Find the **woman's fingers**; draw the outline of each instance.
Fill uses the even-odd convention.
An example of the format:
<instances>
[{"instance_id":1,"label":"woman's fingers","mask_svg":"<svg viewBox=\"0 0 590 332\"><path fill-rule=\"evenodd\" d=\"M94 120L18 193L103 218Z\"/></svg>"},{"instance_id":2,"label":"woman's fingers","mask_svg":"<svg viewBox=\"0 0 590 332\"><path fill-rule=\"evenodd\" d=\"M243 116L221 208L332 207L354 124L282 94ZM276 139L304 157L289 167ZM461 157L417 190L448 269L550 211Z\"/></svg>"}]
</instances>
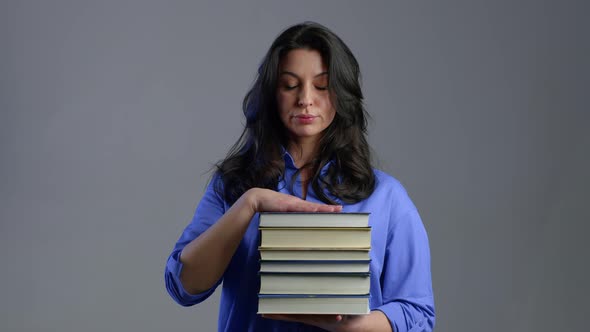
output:
<instances>
[{"instance_id":1,"label":"woman's fingers","mask_svg":"<svg viewBox=\"0 0 590 332\"><path fill-rule=\"evenodd\" d=\"M344 315L331 315L297 314L272 314L270 315L262 315L262 317L270 319L302 323L306 324L320 327L331 331L335 329L340 325L344 323Z\"/></svg>"},{"instance_id":2,"label":"woman's fingers","mask_svg":"<svg viewBox=\"0 0 590 332\"><path fill-rule=\"evenodd\" d=\"M342 206L330 205L306 201L294 196L276 192L271 190L258 188L254 192L253 190L255 211L260 212L264 211L271 212L342 212Z\"/></svg>"},{"instance_id":3,"label":"woman's fingers","mask_svg":"<svg viewBox=\"0 0 590 332\"><path fill-rule=\"evenodd\" d=\"M344 317L341 315L334 315L312 314L263 314L262 317L270 319L289 321L303 322L312 323L333 323L341 321Z\"/></svg>"},{"instance_id":4,"label":"woman's fingers","mask_svg":"<svg viewBox=\"0 0 590 332\"><path fill-rule=\"evenodd\" d=\"M291 196L293 199L289 202L285 210L293 212L339 212L342 210L342 206L330 205L319 203L310 202Z\"/></svg>"}]
</instances>

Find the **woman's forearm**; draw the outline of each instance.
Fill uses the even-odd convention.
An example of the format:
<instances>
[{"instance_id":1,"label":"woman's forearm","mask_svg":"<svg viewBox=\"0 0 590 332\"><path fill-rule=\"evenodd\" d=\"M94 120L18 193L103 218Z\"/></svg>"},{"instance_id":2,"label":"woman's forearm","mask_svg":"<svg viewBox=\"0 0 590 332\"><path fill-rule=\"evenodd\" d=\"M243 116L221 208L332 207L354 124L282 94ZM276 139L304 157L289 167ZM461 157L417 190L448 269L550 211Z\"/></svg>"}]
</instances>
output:
<instances>
[{"instance_id":1,"label":"woman's forearm","mask_svg":"<svg viewBox=\"0 0 590 332\"><path fill-rule=\"evenodd\" d=\"M309 202L293 196L262 188L252 188L242 195L224 215L206 231L185 246L180 255L180 260L183 265L180 277L183 286L188 293L195 294L202 292L210 288L221 278L237 248L252 218L256 212L266 211L295 212L340 212L343 207Z\"/></svg>"},{"instance_id":2,"label":"woman's forearm","mask_svg":"<svg viewBox=\"0 0 590 332\"><path fill-rule=\"evenodd\" d=\"M183 267L181 271L180 278L183 286L188 293L197 294L210 288L219 280L227 267L239 244L255 212L253 208L252 193L246 191L219 220L206 231L185 246L181 253L180 257Z\"/></svg>"}]
</instances>

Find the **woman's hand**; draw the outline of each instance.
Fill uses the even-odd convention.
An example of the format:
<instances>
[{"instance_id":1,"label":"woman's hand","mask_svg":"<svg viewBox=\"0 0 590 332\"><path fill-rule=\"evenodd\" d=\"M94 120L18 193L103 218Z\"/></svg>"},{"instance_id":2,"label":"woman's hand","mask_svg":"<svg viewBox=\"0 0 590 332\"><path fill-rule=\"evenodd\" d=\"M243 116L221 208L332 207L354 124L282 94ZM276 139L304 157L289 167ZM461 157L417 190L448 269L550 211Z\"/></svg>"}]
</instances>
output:
<instances>
[{"instance_id":1,"label":"woman's hand","mask_svg":"<svg viewBox=\"0 0 590 332\"><path fill-rule=\"evenodd\" d=\"M331 332L361 331L362 321L365 316L361 315L315 315L293 314L288 315L280 314L273 314L269 315L262 315L264 318L287 321L303 323L309 325L315 326Z\"/></svg>"},{"instance_id":2,"label":"woman's hand","mask_svg":"<svg viewBox=\"0 0 590 332\"><path fill-rule=\"evenodd\" d=\"M277 192L272 190L260 188L252 188L245 193L245 198L253 213L260 212L341 212L343 206L330 205L306 201L294 196Z\"/></svg>"},{"instance_id":3,"label":"woman's hand","mask_svg":"<svg viewBox=\"0 0 590 332\"><path fill-rule=\"evenodd\" d=\"M268 319L282 320L302 323L318 327L331 332L346 332L350 331L359 332L367 331L378 332L382 331L387 332L392 332L392 327L384 313L378 310L375 310L366 315L318 315L296 314L266 314L261 316Z\"/></svg>"}]
</instances>

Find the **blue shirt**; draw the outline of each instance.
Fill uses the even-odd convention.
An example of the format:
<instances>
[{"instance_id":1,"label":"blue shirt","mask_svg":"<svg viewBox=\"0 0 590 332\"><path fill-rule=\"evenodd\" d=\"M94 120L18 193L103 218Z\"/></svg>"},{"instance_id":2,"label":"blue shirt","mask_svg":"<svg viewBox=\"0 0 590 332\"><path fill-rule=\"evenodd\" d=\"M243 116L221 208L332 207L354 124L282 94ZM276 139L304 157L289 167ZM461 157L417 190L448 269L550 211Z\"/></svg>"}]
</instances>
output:
<instances>
[{"instance_id":1,"label":"blue shirt","mask_svg":"<svg viewBox=\"0 0 590 332\"><path fill-rule=\"evenodd\" d=\"M370 212L369 223L372 228L370 259L370 310L381 310L387 317L394 331L399 332L433 331L435 315L430 266L430 255L427 234L417 210L400 182L383 172L375 169L376 183L374 192L367 198L355 204L342 203L344 212ZM175 301L184 306L196 305L208 298L223 281L218 324L218 331L324 331L304 324L265 319L257 315L259 285L259 245L258 214L254 216L222 278L211 289L199 294L188 294L180 282L181 269L180 254L184 246L212 226L231 206L215 192L215 182L221 179L217 175L211 182L197 208L193 220L185 229L168 259L165 270L165 282L167 290ZM290 155L285 152L285 178L279 182L277 191L302 197L300 179L296 179L291 192L290 179L297 169ZM309 185L306 200L321 203ZM328 196L340 203L333 195Z\"/></svg>"}]
</instances>

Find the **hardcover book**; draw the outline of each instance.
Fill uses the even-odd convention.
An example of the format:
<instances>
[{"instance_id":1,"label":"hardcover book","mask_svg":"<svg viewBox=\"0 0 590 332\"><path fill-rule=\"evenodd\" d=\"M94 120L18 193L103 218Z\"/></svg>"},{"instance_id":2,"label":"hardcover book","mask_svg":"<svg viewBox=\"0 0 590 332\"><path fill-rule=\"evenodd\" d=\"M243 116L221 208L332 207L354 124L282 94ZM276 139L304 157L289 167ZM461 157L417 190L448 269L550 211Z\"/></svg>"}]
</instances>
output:
<instances>
[{"instance_id":1,"label":"hardcover book","mask_svg":"<svg viewBox=\"0 0 590 332\"><path fill-rule=\"evenodd\" d=\"M280 272L303 273L307 272L316 273L368 273L370 260L313 260L309 261L305 260L269 260L271 261L261 260L260 264L260 272Z\"/></svg>"},{"instance_id":2,"label":"hardcover book","mask_svg":"<svg viewBox=\"0 0 590 332\"><path fill-rule=\"evenodd\" d=\"M371 242L371 227L331 228L260 228L261 232L261 247L289 248L296 247L331 248L335 247L344 248L370 248Z\"/></svg>"},{"instance_id":3,"label":"hardcover book","mask_svg":"<svg viewBox=\"0 0 590 332\"><path fill-rule=\"evenodd\" d=\"M261 294L259 297L259 303L258 314L337 314L354 315L369 314L369 295L287 295L283 294L275 295L267 295Z\"/></svg>"},{"instance_id":4,"label":"hardcover book","mask_svg":"<svg viewBox=\"0 0 590 332\"><path fill-rule=\"evenodd\" d=\"M260 227L369 227L369 213L347 213L343 212L339 213L313 213L291 212L265 212L260 214Z\"/></svg>"},{"instance_id":5,"label":"hardcover book","mask_svg":"<svg viewBox=\"0 0 590 332\"><path fill-rule=\"evenodd\" d=\"M335 261L340 260L360 260L369 261L369 248L312 248L283 248L263 247L259 247L260 258L267 261L274 260L331 260Z\"/></svg>"},{"instance_id":6,"label":"hardcover book","mask_svg":"<svg viewBox=\"0 0 590 332\"><path fill-rule=\"evenodd\" d=\"M261 281L260 294L355 294L357 295L368 294L370 290L370 282L369 273L288 273L260 272Z\"/></svg>"}]
</instances>

